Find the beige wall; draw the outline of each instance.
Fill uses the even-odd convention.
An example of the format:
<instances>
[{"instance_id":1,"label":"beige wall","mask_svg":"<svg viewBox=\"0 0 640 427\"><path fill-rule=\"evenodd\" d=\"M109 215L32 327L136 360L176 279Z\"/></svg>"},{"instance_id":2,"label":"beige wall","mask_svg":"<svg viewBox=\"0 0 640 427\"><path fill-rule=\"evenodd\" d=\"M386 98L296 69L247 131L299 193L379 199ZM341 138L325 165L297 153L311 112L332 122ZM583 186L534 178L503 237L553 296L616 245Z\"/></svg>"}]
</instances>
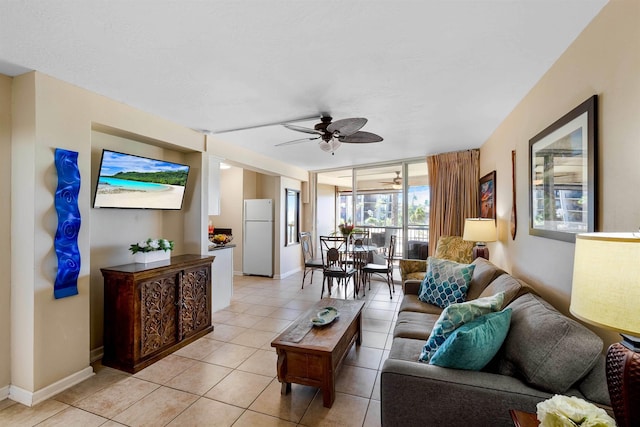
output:
<instances>
[{"instance_id":1,"label":"beige wall","mask_svg":"<svg viewBox=\"0 0 640 427\"><path fill-rule=\"evenodd\" d=\"M567 312L571 293L574 244L528 235L528 140L593 94L599 95L599 160L598 164L599 180L599 231L636 231L640 223L640 199L636 195L636 189L640 187L640 77L640 2L633 0L616 0L608 3L601 12L490 137L481 148L481 175L493 170L497 170L497 206L499 241L490 246L492 261L531 283L543 295L551 300L555 306ZM510 238L509 221L511 209L511 152L514 148L517 153L517 195L518 229L515 241ZM618 340L618 335L592 328L609 342Z\"/></svg>"},{"instance_id":2,"label":"beige wall","mask_svg":"<svg viewBox=\"0 0 640 427\"><path fill-rule=\"evenodd\" d=\"M10 339L10 326L11 312L10 308L11 296L11 284L10 279L11 265L9 256L11 247L11 210L10 206L11 194L11 95L12 79L0 74L0 198L1 202L0 207L0 253L4 254L0 259L0 298L0 343L9 343ZM7 396L10 379L10 345L2 344L0 348L0 400Z\"/></svg>"},{"instance_id":3,"label":"beige wall","mask_svg":"<svg viewBox=\"0 0 640 427\"><path fill-rule=\"evenodd\" d=\"M233 242L236 246L233 256L234 274L242 274L242 247L243 227L242 220L243 198L243 179L244 173L242 168L236 167L230 167L232 168L220 171L220 215L210 216L210 219L215 227L232 228L234 238Z\"/></svg>"},{"instance_id":4,"label":"beige wall","mask_svg":"<svg viewBox=\"0 0 640 427\"><path fill-rule=\"evenodd\" d=\"M204 148L204 137L198 133L36 72L14 78L12 129L12 234L21 237L11 241L11 358L11 384L16 393L32 394L34 401L47 397L42 390L59 381L89 370L90 330L90 298L92 227L91 193L93 185L92 168L95 157L92 147L92 127L136 138L144 143L182 152L197 152L198 156L184 155L198 176L200 155ZM52 153L56 147L77 151L81 180L79 203L82 221L78 242L82 259L82 265L78 282L79 295L57 300L53 298L53 284L58 263L53 248L53 239L57 226L57 217L52 203L57 182ZM202 234L199 227L181 229L183 241L198 239ZM184 213L201 211L201 196L197 193ZM119 255L103 255L104 264L115 265L120 261ZM111 228L120 224L116 218L106 224ZM127 248L130 238L123 238L119 244ZM198 191L198 185L194 182L191 192ZM206 217L200 220L206 225Z\"/></svg>"},{"instance_id":5,"label":"beige wall","mask_svg":"<svg viewBox=\"0 0 640 427\"><path fill-rule=\"evenodd\" d=\"M34 229L34 216L35 171L34 162L36 125L35 120L35 86L36 74L32 73L14 79L12 91L12 104L11 179L11 233L18 238L11 240L11 339L10 343L11 359L11 384L29 390L34 390L34 305L34 274L35 270L33 253ZM46 246L51 247L51 239Z\"/></svg>"}]
</instances>

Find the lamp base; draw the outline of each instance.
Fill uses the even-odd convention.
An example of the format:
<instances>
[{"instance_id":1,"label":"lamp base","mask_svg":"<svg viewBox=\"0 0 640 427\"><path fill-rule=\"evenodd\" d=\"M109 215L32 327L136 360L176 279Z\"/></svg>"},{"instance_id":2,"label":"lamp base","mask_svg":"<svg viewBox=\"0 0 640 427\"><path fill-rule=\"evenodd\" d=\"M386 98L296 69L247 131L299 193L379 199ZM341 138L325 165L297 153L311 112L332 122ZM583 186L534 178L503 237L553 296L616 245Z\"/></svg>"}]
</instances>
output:
<instances>
[{"instance_id":1,"label":"lamp base","mask_svg":"<svg viewBox=\"0 0 640 427\"><path fill-rule=\"evenodd\" d=\"M475 259L479 257L485 258L485 259L489 260L489 251L488 247L477 245L473 247L473 259Z\"/></svg>"},{"instance_id":2,"label":"lamp base","mask_svg":"<svg viewBox=\"0 0 640 427\"><path fill-rule=\"evenodd\" d=\"M606 373L609 393L616 420L619 427L628 427L640 425L640 390L640 339L626 335L622 335L624 342L612 344L608 350L606 360Z\"/></svg>"}]
</instances>

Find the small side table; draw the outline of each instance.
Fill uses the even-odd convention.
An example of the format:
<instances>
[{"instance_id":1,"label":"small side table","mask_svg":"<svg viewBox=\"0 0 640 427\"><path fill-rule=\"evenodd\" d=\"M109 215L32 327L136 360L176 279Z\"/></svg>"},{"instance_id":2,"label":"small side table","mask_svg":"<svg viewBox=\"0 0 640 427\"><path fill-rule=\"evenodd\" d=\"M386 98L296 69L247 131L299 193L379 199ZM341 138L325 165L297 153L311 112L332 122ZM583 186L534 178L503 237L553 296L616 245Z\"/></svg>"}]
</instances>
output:
<instances>
[{"instance_id":1,"label":"small side table","mask_svg":"<svg viewBox=\"0 0 640 427\"><path fill-rule=\"evenodd\" d=\"M537 414L516 410L511 410L509 411L515 427L539 427L539 422L536 415Z\"/></svg>"}]
</instances>

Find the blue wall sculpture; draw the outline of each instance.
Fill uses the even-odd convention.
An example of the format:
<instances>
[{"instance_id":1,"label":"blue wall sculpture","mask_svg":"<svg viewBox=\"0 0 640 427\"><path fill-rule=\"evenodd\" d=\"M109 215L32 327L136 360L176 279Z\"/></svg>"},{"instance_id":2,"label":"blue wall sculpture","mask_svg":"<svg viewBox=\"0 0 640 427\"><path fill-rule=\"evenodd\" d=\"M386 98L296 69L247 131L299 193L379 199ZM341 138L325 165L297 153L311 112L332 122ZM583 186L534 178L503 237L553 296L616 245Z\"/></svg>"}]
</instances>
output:
<instances>
[{"instance_id":1,"label":"blue wall sculpture","mask_svg":"<svg viewBox=\"0 0 640 427\"><path fill-rule=\"evenodd\" d=\"M58 269L54 287L54 297L58 299L78 294L77 283L81 264L80 253L78 246L78 237L81 221L80 212L78 206L78 197L80 186L80 175L77 160L78 156L77 152L55 148L55 163L58 175L58 184L55 196L55 206L58 217L58 225L54 245L58 261Z\"/></svg>"}]
</instances>

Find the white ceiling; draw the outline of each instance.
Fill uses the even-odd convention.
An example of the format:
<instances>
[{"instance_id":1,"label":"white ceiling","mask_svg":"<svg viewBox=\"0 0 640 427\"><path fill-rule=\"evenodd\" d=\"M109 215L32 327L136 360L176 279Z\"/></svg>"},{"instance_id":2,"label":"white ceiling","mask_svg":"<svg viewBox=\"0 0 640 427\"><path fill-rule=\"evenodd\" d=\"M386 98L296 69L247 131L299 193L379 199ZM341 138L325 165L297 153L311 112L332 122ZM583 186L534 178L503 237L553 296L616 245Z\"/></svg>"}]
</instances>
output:
<instances>
[{"instance_id":1,"label":"white ceiling","mask_svg":"<svg viewBox=\"0 0 640 427\"><path fill-rule=\"evenodd\" d=\"M305 0L219 1L164 0L142 1L72 0L62 1L34 1L0 0L0 74L17 75L33 69L192 128L219 131L287 121L328 113L335 119L364 116L370 120L363 129L386 138L378 144L343 144L333 156L320 150L313 142L275 148L275 144L306 136L278 125L220 134L215 137L310 170L317 170L423 156L434 153L479 147L564 51L605 4L607 0L539 0L309 1ZM312 128L318 120L295 123Z\"/></svg>"}]
</instances>

